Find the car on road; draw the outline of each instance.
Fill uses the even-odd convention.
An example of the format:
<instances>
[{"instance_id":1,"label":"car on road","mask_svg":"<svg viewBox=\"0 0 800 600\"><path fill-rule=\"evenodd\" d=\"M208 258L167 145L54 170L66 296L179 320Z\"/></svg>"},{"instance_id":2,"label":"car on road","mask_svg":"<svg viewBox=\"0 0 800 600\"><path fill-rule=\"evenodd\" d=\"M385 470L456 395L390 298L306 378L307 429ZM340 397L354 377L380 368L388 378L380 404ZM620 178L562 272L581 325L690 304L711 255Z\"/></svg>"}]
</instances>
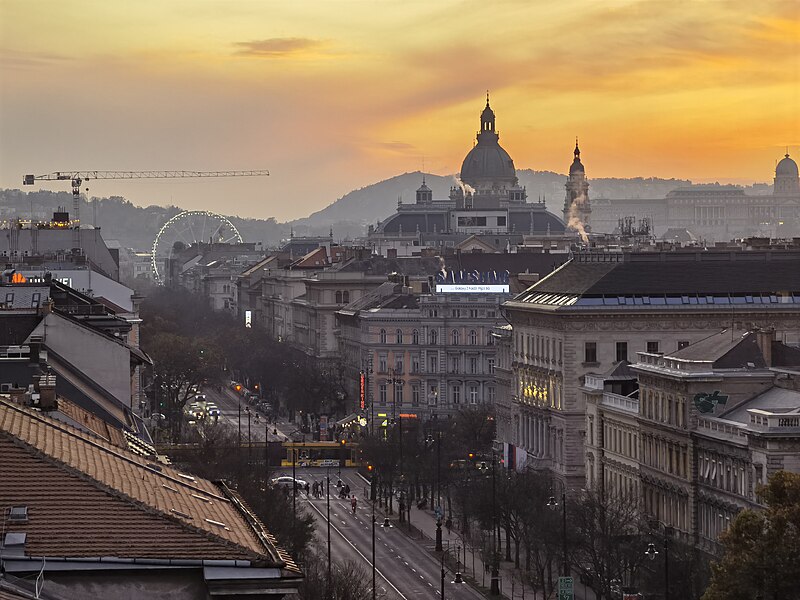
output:
<instances>
[{"instance_id":1,"label":"car on road","mask_svg":"<svg viewBox=\"0 0 800 600\"><path fill-rule=\"evenodd\" d=\"M220 410L216 405L212 404L208 404L206 407L206 411L210 418L211 417L217 418L221 415Z\"/></svg>"},{"instance_id":2,"label":"car on road","mask_svg":"<svg viewBox=\"0 0 800 600\"><path fill-rule=\"evenodd\" d=\"M293 481L299 488L304 488L309 483L304 480L298 478L294 478L290 476L280 476L269 480L273 486L289 487L290 489L293 485Z\"/></svg>"}]
</instances>

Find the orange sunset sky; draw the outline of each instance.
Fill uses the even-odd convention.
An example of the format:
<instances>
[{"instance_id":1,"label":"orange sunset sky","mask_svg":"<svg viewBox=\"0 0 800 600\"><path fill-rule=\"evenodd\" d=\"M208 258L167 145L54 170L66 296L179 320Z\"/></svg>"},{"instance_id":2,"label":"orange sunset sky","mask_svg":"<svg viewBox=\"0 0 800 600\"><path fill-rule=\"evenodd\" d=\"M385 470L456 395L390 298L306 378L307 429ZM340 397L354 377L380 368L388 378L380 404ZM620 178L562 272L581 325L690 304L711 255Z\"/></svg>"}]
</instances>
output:
<instances>
[{"instance_id":1,"label":"orange sunset sky","mask_svg":"<svg viewBox=\"0 0 800 600\"><path fill-rule=\"evenodd\" d=\"M502 142L519 168L567 172L575 137L579 135L588 177L652 176L739 183L771 181L775 163L788 148L795 159L800 153L800 2L793 0L592 0L526 1L374 0L370 1L156 0L0 0L0 187L21 187L22 174L62 170L269 169L272 176L264 179L92 182L92 196L122 195L139 205L164 204L281 220L306 216L351 190L406 171L425 169L441 175L456 173L473 140L486 89L490 90ZM70 186L54 184L46 189L68 190Z\"/></svg>"}]
</instances>

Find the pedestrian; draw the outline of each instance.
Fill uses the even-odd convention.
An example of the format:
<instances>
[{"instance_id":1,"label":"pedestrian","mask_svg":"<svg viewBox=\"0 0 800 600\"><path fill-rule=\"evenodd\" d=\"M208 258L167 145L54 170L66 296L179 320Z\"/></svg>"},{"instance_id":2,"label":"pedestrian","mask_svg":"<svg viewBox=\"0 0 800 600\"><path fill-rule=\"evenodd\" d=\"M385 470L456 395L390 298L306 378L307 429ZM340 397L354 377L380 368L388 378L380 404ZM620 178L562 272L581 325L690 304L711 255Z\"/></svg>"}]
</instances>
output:
<instances>
[{"instance_id":1,"label":"pedestrian","mask_svg":"<svg viewBox=\"0 0 800 600\"><path fill-rule=\"evenodd\" d=\"M357 499L355 495L353 495L351 499L351 504L353 515L357 514L356 513L357 505Z\"/></svg>"},{"instance_id":2,"label":"pedestrian","mask_svg":"<svg viewBox=\"0 0 800 600\"><path fill-rule=\"evenodd\" d=\"M310 485L307 481L305 484L305 491L307 495L310 493Z\"/></svg>"},{"instance_id":3,"label":"pedestrian","mask_svg":"<svg viewBox=\"0 0 800 600\"><path fill-rule=\"evenodd\" d=\"M349 484L345 484L345 495L349 495L351 490Z\"/></svg>"},{"instance_id":4,"label":"pedestrian","mask_svg":"<svg viewBox=\"0 0 800 600\"><path fill-rule=\"evenodd\" d=\"M316 499L318 490L318 486L317 482L314 482L312 488L312 494Z\"/></svg>"}]
</instances>

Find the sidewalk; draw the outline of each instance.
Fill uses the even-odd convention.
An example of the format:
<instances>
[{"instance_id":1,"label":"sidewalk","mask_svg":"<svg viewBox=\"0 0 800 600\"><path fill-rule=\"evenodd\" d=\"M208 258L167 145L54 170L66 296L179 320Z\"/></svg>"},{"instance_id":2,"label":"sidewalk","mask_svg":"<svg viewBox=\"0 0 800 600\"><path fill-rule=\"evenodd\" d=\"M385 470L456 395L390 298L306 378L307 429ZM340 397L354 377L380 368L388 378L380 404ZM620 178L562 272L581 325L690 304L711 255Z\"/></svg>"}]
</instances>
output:
<instances>
[{"instance_id":1,"label":"sidewalk","mask_svg":"<svg viewBox=\"0 0 800 600\"><path fill-rule=\"evenodd\" d=\"M442 549L460 547L461 575L488 598L491 584L491 565L484 563L482 550L479 546L473 547L454 526L450 531L442 524ZM437 519L432 511L420 509L413 502L410 514L410 529L407 522L399 523L398 504L395 500L390 518L398 528L411 537L417 539L432 554L438 557L439 553L435 552L435 540ZM501 596L510 600L521 600L525 598L534 598L534 591L529 585L525 585L523 590L513 562L505 562L505 539L503 543L499 567L499 584ZM595 595L590 591L584 596L583 587L577 583L578 579L575 575L575 600L593 600ZM385 509L376 505L376 514L380 513L382 519L385 515ZM452 573L455 567L455 561L448 561L448 571ZM365 496L368 496L368 483L366 483ZM512 545L512 558L515 551Z\"/></svg>"}]
</instances>

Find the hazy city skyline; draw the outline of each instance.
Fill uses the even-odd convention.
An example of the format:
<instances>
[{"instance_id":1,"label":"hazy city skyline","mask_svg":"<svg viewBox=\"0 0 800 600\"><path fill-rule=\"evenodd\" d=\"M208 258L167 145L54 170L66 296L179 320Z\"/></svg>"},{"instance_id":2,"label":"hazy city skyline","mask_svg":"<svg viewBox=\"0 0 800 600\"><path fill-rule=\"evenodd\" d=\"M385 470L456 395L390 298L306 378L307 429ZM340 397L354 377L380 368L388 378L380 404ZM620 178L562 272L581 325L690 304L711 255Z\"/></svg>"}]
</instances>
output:
<instances>
[{"instance_id":1,"label":"hazy city skyline","mask_svg":"<svg viewBox=\"0 0 800 600\"><path fill-rule=\"evenodd\" d=\"M701 2L622 1L545 3L541 2L306 2L294 4L258 2L142 2L136 4L5 0L0 6L2 88L0 102L0 187L21 187L21 175L71 169L270 169L269 179L91 182L92 196L122 195L138 205L167 204L277 220L303 217L351 190L403 172L424 169L441 175L457 173L474 137L486 89L490 89L503 144L520 168L567 172L575 135L580 137L588 177L670 177L738 183L771 182L775 163L788 148L796 159L800 136L800 5L784 2L705 1ZM49 185L46 190L69 190L68 185Z\"/></svg>"}]
</instances>

